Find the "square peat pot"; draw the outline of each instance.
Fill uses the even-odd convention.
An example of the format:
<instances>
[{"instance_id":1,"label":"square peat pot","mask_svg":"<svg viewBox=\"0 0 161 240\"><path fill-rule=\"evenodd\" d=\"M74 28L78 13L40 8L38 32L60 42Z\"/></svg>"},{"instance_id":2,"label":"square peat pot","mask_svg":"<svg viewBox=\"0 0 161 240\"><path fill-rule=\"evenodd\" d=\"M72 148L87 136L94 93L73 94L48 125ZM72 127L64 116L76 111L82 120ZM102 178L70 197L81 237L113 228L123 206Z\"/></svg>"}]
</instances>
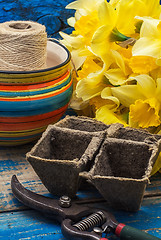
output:
<instances>
[{"instance_id":1,"label":"square peat pot","mask_svg":"<svg viewBox=\"0 0 161 240\"><path fill-rule=\"evenodd\" d=\"M33 149L26 155L28 160L37 174L40 178L42 182L51 193L58 196L67 195L74 198L82 179L86 179L94 185L105 199L109 205L115 208L130 211L137 211L140 207L146 186L149 181L150 174L154 163L157 158L161 148L161 137L158 135L153 135L146 131L130 128L125 128L120 124L107 125L103 123L90 118L84 117L67 116L55 124L49 126Z\"/></svg>"},{"instance_id":2,"label":"square peat pot","mask_svg":"<svg viewBox=\"0 0 161 240\"><path fill-rule=\"evenodd\" d=\"M98 154L97 155L93 166L89 172L85 172L81 173L81 176L89 180L98 190L105 199L109 205L115 208L130 211L137 211L140 207L146 186L149 180L150 174L154 163L159 153L160 149L160 142L153 138L153 141L147 143L123 139L109 138L107 137L103 143ZM129 136L129 133L126 135Z\"/></svg>"},{"instance_id":3,"label":"square peat pot","mask_svg":"<svg viewBox=\"0 0 161 240\"><path fill-rule=\"evenodd\" d=\"M108 129L111 125L107 125L102 122L96 120L88 117L82 116L66 116L66 117L55 124L56 127L66 128L76 130L78 131L93 132L93 134L97 134L99 132L103 132Z\"/></svg>"},{"instance_id":4,"label":"square peat pot","mask_svg":"<svg viewBox=\"0 0 161 240\"><path fill-rule=\"evenodd\" d=\"M109 125L107 132L108 137L110 137L118 139L133 140L131 141L144 142L150 144L154 143L159 144L160 139L161 141L161 135L153 134L152 134L146 130L142 129L137 129L129 127L125 127L121 124L118 123L114 124ZM156 143L157 141L158 143Z\"/></svg>"},{"instance_id":5,"label":"square peat pot","mask_svg":"<svg viewBox=\"0 0 161 240\"><path fill-rule=\"evenodd\" d=\"M75 196L78 189L80 180L79 173L83 171L88 171L97 153L104 138L104 134L100 132L96 134L70 129L57 127L53 125L50 125L43 134L41 138L38 142L29 153L27 153L26 157L41 180L42 182L51 193L58 196L67 195L71 197Z\"/></svg>"}]
</instances>

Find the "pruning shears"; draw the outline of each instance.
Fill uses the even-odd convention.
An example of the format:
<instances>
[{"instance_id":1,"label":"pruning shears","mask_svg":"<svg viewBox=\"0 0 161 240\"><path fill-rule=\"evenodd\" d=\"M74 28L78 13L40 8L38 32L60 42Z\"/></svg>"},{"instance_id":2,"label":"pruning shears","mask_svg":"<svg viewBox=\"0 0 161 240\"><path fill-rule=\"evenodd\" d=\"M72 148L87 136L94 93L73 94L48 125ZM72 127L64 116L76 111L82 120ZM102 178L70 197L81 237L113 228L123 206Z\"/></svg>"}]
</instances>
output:
<instances>
[{"instance_id":1,"label":"pruning shears","mask_svg":"<svg viewBox=\"0 0 161 240\"><path fill-rule=\"evenodd\" d=\"M109 240L105 237L103 235L107 236L111 232L118 236L121 240L158 240L159 238L148 234L142 231L118 222L112 214L107 211L101 209L93 208L76 203L76 201L72 201L68 196L63 196L59 199L55 199L43 196L33 192L23 187L14 174L11 181L11 186L13 193L17 199L25 205L29 207L39 211L57 220L61 223L61 229L63 234L67 239L78 240Z\"/></svg>"}]
</instances>

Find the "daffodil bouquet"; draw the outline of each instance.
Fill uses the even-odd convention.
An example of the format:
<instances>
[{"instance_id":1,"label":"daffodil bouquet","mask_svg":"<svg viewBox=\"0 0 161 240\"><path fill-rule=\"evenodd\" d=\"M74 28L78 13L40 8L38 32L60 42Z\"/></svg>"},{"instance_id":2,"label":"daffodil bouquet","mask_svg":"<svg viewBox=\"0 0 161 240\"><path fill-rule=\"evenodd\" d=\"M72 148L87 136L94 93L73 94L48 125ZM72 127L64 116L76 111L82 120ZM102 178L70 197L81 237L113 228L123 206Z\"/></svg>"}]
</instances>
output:
<instances>
[{"instance_id":1,"label":"daffodil bouquet","mask_svg":"<svg viewBox=\"0 0 161 240\"><path fill-rule=\"evenodd\" d=\"M125 126L147 129L153 133L161 134L161 8L159 0L110 0L109 2L105 0L78 0L69 4L66 8L71 9L75 9L75 16L68 19L68 24L74 28L73 32L69 35L62 32L60 33L63 39L61 41L70 50L74 67L73 76L75 75L75 87L71 104L72 107L77 110L83 110L92 109L93 116L97 119L107 124L117 123L121 123ZM161 168L161 155L153 168L153 174Z\"/></svg>"}]
</instances>

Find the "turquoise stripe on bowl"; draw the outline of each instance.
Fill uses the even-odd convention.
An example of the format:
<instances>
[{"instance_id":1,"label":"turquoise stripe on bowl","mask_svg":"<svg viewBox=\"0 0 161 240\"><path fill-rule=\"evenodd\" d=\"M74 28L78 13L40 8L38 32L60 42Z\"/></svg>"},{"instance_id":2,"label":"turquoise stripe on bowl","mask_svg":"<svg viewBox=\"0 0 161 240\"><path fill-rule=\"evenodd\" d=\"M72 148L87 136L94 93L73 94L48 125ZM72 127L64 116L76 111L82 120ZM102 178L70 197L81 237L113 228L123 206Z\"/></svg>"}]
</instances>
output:
<instances>
[{"instance_id":1,"label":"turquoise stripe on bowl","mask_svg":"<svg viewBox=\"0 0 161 240\"><path fill-rule=\"evenodd\" d=\"M56 110L62 107L68 103L69 101L69 99L65 99L65 100L60 102L59 105L59 108L58 107L55 103L51 105L46 107L47 108L42 108L34 110L28 111L0 111L0 117L23 117L34 116L47 113Z\"/></svg>"},{"instance_id":2,"label":"turquoise stripe on bowl","mask_svg":"<svg viewBox=\"0 0 161 240\"><path fill-rule=\"evenodd\" d=\"M53 104L58 106L56 107L59 108L60 108L60 102L64 101L66 98L67 102L70 100L72 94L73 86L71 85L66 91L62 93L55 96L38 100L20 101L2 101L0 100L1 111L24 111L33 110L41 108L46 107Z\"/></svg>"},{"instance_id":3,"label":"turquoise stripe on bowl","mask_svg":"<svg viewBox=\"0 0 161 240\"><path fill-rule=\"evenodd\" d=\"M9 92L5 91L5 92L0 91L0 97L7 97L14 98L19 96L21 97L38 95L51 92L58 90L67 85L71 80L71 74L68 79L64 82L54 87L46 88L39 90L31 90L24 92L26 91L21 92L17 91L18 92L13 92L7 91Z\"/></svg>"}]
</instances>

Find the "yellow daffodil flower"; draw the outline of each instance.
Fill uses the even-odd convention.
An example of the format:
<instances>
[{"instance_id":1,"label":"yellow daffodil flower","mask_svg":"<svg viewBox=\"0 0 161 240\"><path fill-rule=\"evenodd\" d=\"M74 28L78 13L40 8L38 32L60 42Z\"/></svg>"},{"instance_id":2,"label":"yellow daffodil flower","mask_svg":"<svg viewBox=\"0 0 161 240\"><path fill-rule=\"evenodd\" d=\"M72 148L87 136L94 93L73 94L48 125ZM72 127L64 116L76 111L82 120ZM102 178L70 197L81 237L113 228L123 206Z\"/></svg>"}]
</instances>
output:
<instances>
[{"instance_id":1,"label":"yellow daffodil flower","mask_svg":"<svg viewBox=\"0 0 161 240\"><path fill-rule=\"evenodd\" d=\"M141 0L141 6L138 16L151 16L153 18L159 19L161 13L161 9L160 2L159 0Z\"/></svg>"},{"instance_id":2,"label":"yellow daffodil flower","mask_svg":"<svg viewBox=\"0 0 161 240\"><path fill-rule=\"evenodd\" d=\"M140 14L138 13L144 13L141 11L143 4L143 0L121 0L119 1L110 1L109 3L105 1L100 4L98 9L99 27L94 34L92 39L91 44L92 51L101 56L102 53L109 50L109 46L111 48L116 48L115 44L111 44L114 42L121 42L126 40L135 35L136 31L136 22L141 20L137 20L136 21L135 16Z\"/></svg>"},{"instance_id":3,"label":"yellow daffodil flower","mask_svg":"<svg viewBox=\"0 0 161 240\"><path fill-rule=\"evenodd\" d=\"M143 128L147 128L151 126L159 126L160 124L161 123L159 114L160 104L156 98L151 98L144 100L140 99L136 100L136 102L130 106L130 111L129 115L131 123L131 126L136 127Z\"/></svg>"},{"instance_id":4,"label":"yellow daffodil flower","mask_svg":"<svg viewBox=\"0 0 161 240\"><path fill-rule=\"evenodd\" d=\"M102 56L102 65L100 69L98 69L99 67L99 65L96 69L95 65L97 63L91 61L91 66L89 67L95 69L95 70L91 72L86 77L79 80L76 87L76 93L78 98L82 98L84 102L85 101L89 100L96 96L100 95L102 90L107 86L106 80L104 74L107 69L108 69L112 62L111 58L110 58L109 54L104 54L106 55Z\"/></svg>"},{"instance_id":5,"label":"yellow daffodil flower","mask_svg":"<svg viewBox=\"0 0 161 240\"><path fill-rule=\"evenodd\" d=\"M95 107L95 110L97 110L103 106L106 105L108 105L108 107L110 110L113 109L117 109L116 105L114 101L111 101L111 99L104 99L100 96L97 96L95 97L91 99L90 99L89 103L90 105Z\"/></svg>"},{"instance_id":6,"label":"yellow daffodil flower","mask_svg":"<svg viewBox=\"0 0 161 240\"><path fill-rule=\"evenodd\" d=\"M106 124L120 123L124 125L125 126L127 126L126 122L124 121L122 116L115 113L114 110L109 109L109 106L107 105L105 105L101 107L96 111L96 119L105 123Z\"/></svg>"},{"instance_id":7,"label":"yellow daffodil flower","mask_svg":"<svg viewBox=\"0 0 161 240\"><path fill-rule=\"evenodd\" d=\"M71 106L87 116L91 116L107 124L117 123L121 123L126 127L127 125L136 128L145 128L151 131L161 129L161 11L160 0L77 0L69 4L66 8L76 10L74 16L68 19L68 24L74 28L72 34L60 33L63 39L60 41L71 51L73 65L77 71L75 71L76 76L74 84L74 91ZM161 168L161 153L154 166L152 173L153 174Z\"/></svg>"},{"instance_id":8,"label":"yellow daffodil flower","mask_svg":"<svg viewBox=\"0 0 161 240\"><path fill-rule=\"evenodd\" d=\"M109 1L111 5L115 8L116 8L117 4L122 0L111 0Z\"/></svg>"},{"instance_id":9,"label":"yellow daffodil flower","mask_svg":"<svg viewBox=\"0 0 161 240\"><path fill-rule=\"evenodd\" d=\"M105 1L103 0L79 0L72 2L67 5L66 8L67 9L75 9L76 11L75 16L76 14L76 20L80 19L83 15L84 16L91 14L91 12L94 12L98 7L102 1Z\"/></svg>"},{"instance_id":10,"label":"yellow daffodil flower","mask_svg":"<svg viewBox=\"0 0 161 240\"><path fill-rule=\"evenodd\" d=\"M117 1L116 8L118 12L118 19L117 26L118 30L122 32L124 34L129 35L133 34L138 30L138 32L139 32L142 21L141 19L136 19L135 16L141 16L139 17L149 16L157 19L158 18L160 17L161 10L160 1L158 0L133 0L119 0L121 1ZM139 29L136 29L138 27L139 25Z\"/></svg>"},{"instance_id":11,"label":"yellow daffodil flower","mask_svg":"<svg viewBox=\"0 0 161 240\"><path fill-rule=\"evenodd\" d=\"M62 32L60 32L61 37L63 38L60 42L68 48L71 53L73 63L74 63L76 69L80 68L87 57L88 56L81 56L80 53L84 50L83 37L79 35L77 36L72 36Z\"/></svg>"},{"instance_id":12,"label":"yellow daffodil flower","mask_svg":"<svg viewBox=\"0 0 161 240\"><path fill-rule=\"evenodd\" d=\"M120 113L123 111L120 111L119 106L120 108L120 102L118 98L113 96L112 94L111 87L107 87L102 90L101 95L102 101L100 101L100 103L103 103L103 101L108 101L103 104L105 105L98 105L99 107L97 108L96 115L96 119L103 122L107 124L118 123L120 123L124 125L125 126L127 126L127 124L124 118L124 113Z\"/></svg>"},{"instance_id":13,"label":"yellow daffodil flower","mask_svg":"<svg viewBox=\"0 0 161 240\"><path fill-rule=\"evenodd\" d=\"M76 22L79 21L82 16L88 16L90 19L90 15L94 12L96 12L96 8L97 10L99 5L103 0L80 0L72 2L66 6L66 9L72 9L76 10L75 15L74 17L70 17L67 21L70 27L75 27ZM82 29L84 29L84 22L82 26ZM80 26L80 23L79 24Z\"/></svg>"},{"instance_id":14,"label":"yellow daffodil flower","mask_svg":"<svg viewBox=\"0 0 161 240\"><path fill-rule=\"evenodd\" d=\"M140 18L139 16L139 19L144 21L141 28L140 35L140 39L138 40L137 41L133 47L132 52L133 57L131 59L130 65L133 71L137 73L147 73L155 69L159 66L161 65L161 20L154 19L149 17L144 17Z\"/></svg>"},{"instance_id":15,"label":"yellow daffodil flower","mask_svg":"<svg viewBox=\"0 0 161 240\"><path fill-rule=\"evenodd\" d=\"M156 63L156 59L154 57L148 56L133 56L129 61L129 65L133 72L139 74L146 74L158 68L158 65Z\"/></svg>"},{"instance_id":16,"label":"yellow daffodil flower","mask_svg":"<svg viewBox=\"0 0 161 240\"><path fill-rule=\"evenodd\" d=\"M128 65L128 61L125 60L127 59L118 52L119 51L111 50L111 56L113 59L114 64L115 62L115 67L116 68L112 67L105 72L105 75L106 77L112 85L116 86L124 84L128 81L129 75L133 74L132 73L132 72Z\"/></svg>"},{"instance_id":17,"label":"yellow daffodil flower","mask_svg":"<svg viewBox=\"0 0 161 240\"><path fill-rule=\"evenodd\" d=\"M161 104L161 80L159 77L156 82L148 75L143 74L145 75L139 75L133 78L137 81L137 85L125 85L120 87L112 88L111 89L113 95L118 98L121 103L125 106L129 107L130 110L129 115L130 120L130 124L132 127L147 128L151 126L157 126L161 123L160 120L159 112Z\"/></svg>"},{"instance_id":18,"label":"yellow daffodil flower","mask_svg":"<svg viewBox=\"0 0 161 240\"><path fill-rule=\"evenodd\" d=\"M117 97L113 96L111 91L111 87L107 87L103 89L101 93L101 97L104 99L107 99L113 102L114 105L115 103L115 108L117 109L119 107L120 103L119 99Z\"/></svg>"},{"instance_id":19,"label":"yellow daffodil flower","mask_svg":"<svg viewBox=\"0 0 161 240\"><path fill-rule=\"evenodd\" d=\"M94 33L98 27L98 14L96 10L96 6L100 6L99 5L103 0L97 0L99 1L93 0L89 0L85 1L84 0L80 0L71 3L65 8L72 9L76 9L75 18L72 18L68 19L68 23L76 29L69 35L62 32L60 32L61 37L63 38L60 42L66 46L71 52L73 62L77 70L82 65L86 58L86 56L90 56L92 54L91 53L88 48L89 45L91 40Z\"/></svg>"},{"instance_id":20,"label":"yellow daffodil flower","mask_svg":"<svg viewBox=\"0 0 161 240\"><path fill-rule=\"evenodd\" d=\"M96 62L98 61L99 63L99 59L97 60L98 59L94 56L90 56L92 57L87 57L87 58L84 63L82 69L81 69L77 72L78 76L77 80L79 81L80 80L87 77L91 72L95 72L100 70L103 68Z\"/></svg>"},{"instance_id":21,"label":"yellow daffodil flower","mask_svg":"<svg viewBox=\"0 0 161 240\"><path fill-rule=\"evenodd\" d=\"M115 27L116 25L117 17L117 13L111 4L105 1L101 3L98 9L99 26L100 26L95 32L92 38L90 47L95 54L101 56L105 53L103 52L108 52L109 48L109 45L112 41L111 37L115 38L119 33ZM112 31L114 32L113 35L111 35Z\"/></svg>"},{"instance_id":22,"label":"yellow daffodil flower","mask_svg":"<svg viewBox=\"0 0 161 240\"><path fill-rule=\"evenodd\" d=\"M102 70L96 72L90 73L87 77L82 79L78 81L76 88L76 93L78 98L82 98L84 102L96 96L100 95L102 90L105 88L106 84L105 82L104 84L104 76L103 69L100 69Z\"/></svg>"},{"instance_id":23,"label":"yellow daffodil flower","mask_svg":"<svg viewBox=\"0 0 161 240\"><path fill-rule=\"evenodd\" d=\"M73 35L79 35L83 36L83 40L85 45L90 45L90 42L94 33L98 27L98 16L97 11L93 11L90 15L83 16L76 22L74 26L75 30L74 32L73 30Z\"/></svg>"}]
</instances>

